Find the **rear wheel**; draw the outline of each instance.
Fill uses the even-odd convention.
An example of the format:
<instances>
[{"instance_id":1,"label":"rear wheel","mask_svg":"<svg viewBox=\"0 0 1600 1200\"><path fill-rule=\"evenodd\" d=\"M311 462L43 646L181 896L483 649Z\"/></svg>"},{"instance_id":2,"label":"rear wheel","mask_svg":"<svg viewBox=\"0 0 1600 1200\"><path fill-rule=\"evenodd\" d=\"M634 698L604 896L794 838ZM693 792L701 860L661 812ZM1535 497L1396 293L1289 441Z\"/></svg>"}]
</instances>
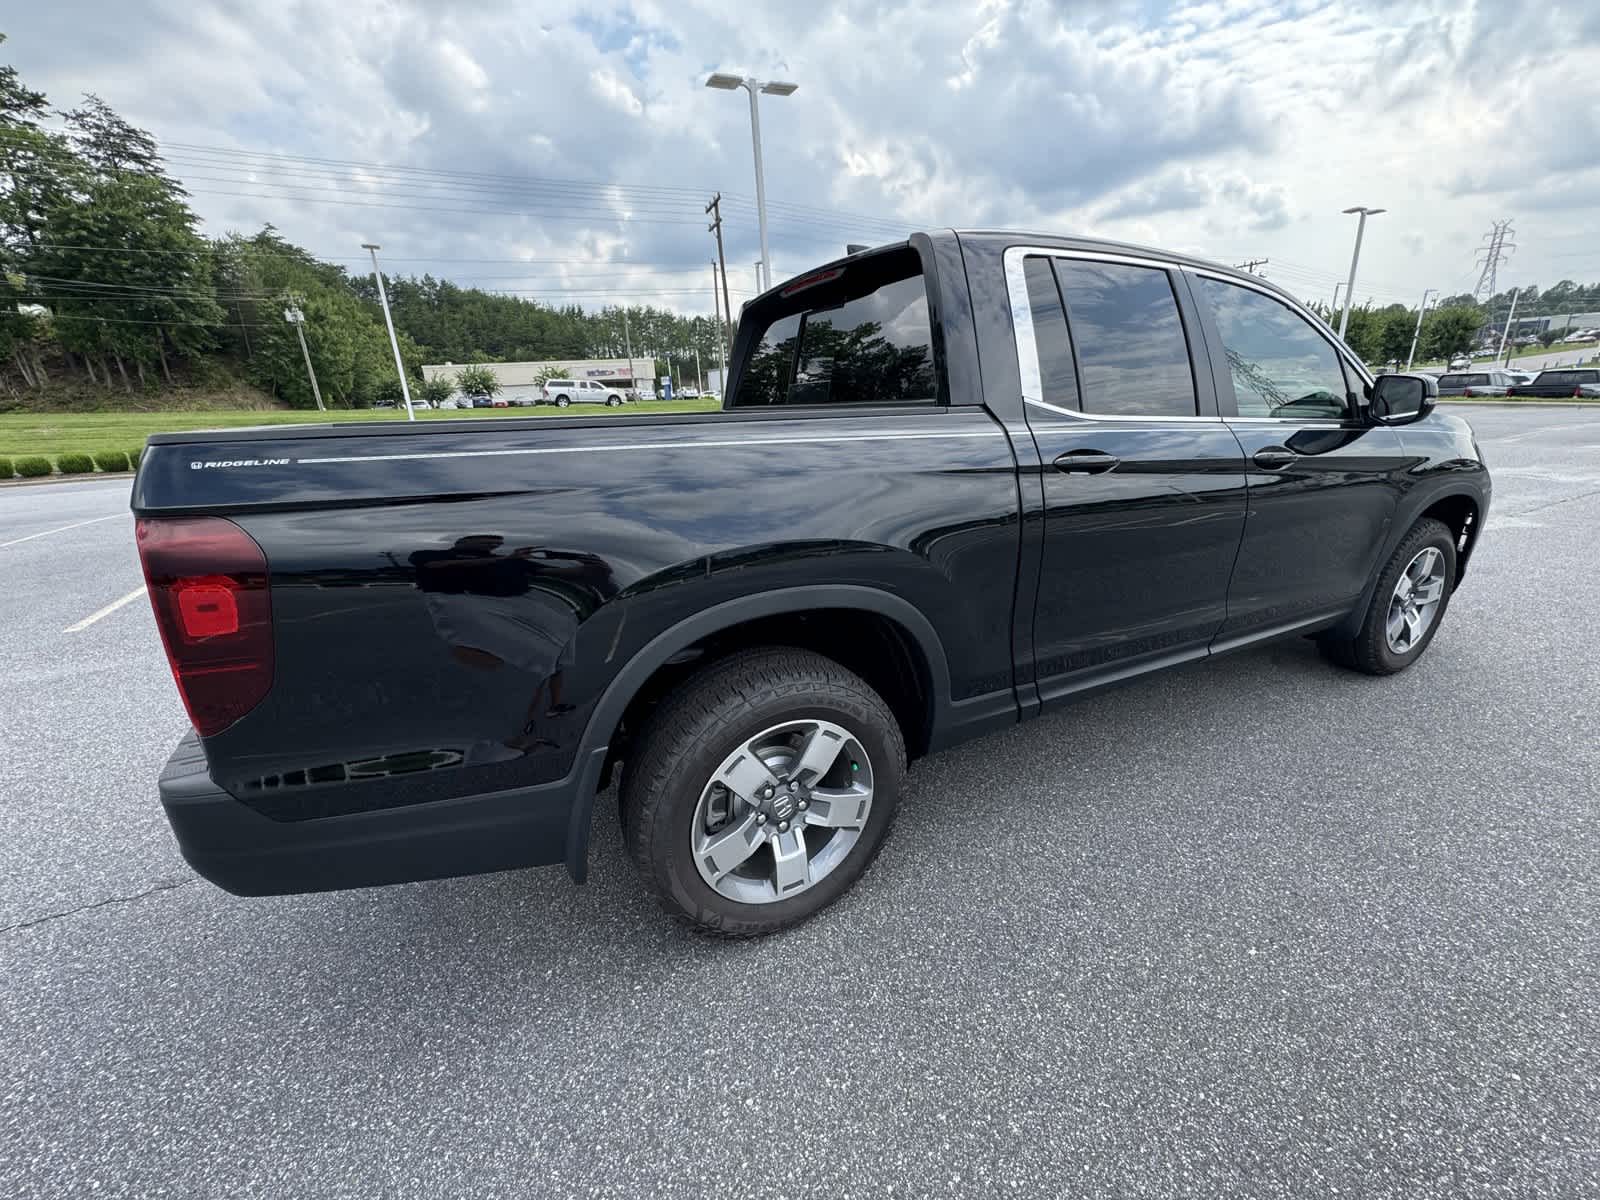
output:
<instances>
[{"instance_id":1,"label":"rear wheel","mask_svg":"<svg viewBox=\"0 0 1600 1200\"><path fill-rule=\"evenodd\" d=\"M624 839L647 887L669 913L706 932L735 937L772 933L810 917L846 892L876 856L893 820L906 759L901 731L886 704L865 682L833 661L805 650L773 649L740 653L708 668L662 702L647 724L625 770L622 793Z\"/></svg>"},{"instance_id":2,"label":"rear wheel","mask_svg":"<svg viewBox=\"0 0 1600 1200\"><path fill-rule=\"evenodd\" d=\"M1380 574L1368 612L1358 633L1351 639L1324 637L1319 641L1325 655L1338 664L1370 674L1387 675L1402 671L1421 657L1441 623L1456 579L1456 553L1453 533L1443 523L1430 518L1419 521L1397 547Z\"/></svg>"},{"instance_id":3,"label":"rear wheel","mask_svg":"<svg viewBox=\"0 0 1600 1200\"><path fill-rule=\"evenodd\" d=\"M570 406L570 398L564 395L556 397L555 403L557 407L564 408Z\"/></svg>"}]
</instances>

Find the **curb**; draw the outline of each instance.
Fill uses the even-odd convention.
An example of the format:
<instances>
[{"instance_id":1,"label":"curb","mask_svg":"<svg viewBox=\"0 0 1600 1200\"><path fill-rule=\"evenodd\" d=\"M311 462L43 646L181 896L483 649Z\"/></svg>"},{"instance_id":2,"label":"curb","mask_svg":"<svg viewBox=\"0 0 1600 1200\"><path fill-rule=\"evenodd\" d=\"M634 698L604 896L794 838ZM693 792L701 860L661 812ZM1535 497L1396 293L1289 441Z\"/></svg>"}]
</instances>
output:
<instances>
[{"instance_id":1,"label":"curb","mask_svg":"<svg viewBox=\"0 0 1600 1200\"><path fill-rule=\"evenodd\" d=\"M54 475L23 479L0 480L0 488L9 488L42 485L77 483L118 479L132 480L137 472L96 472L68 475Z\"/></svg>"},{"instance_id":2,"label":"curb","mask_svg":"<svg viewBox=\"0 0 1600 1200\"><path fill-rule=\"evenodd\" d=\"M1468 399L1455 397L1439 399L1438 404L1483 405L1495 405L1508 408L1541 407L1591 407L1600 406L1600 399L1590 400L1576 400L1532 399L1526 400L1499 398Z\"/></svg>"}]
</instances>

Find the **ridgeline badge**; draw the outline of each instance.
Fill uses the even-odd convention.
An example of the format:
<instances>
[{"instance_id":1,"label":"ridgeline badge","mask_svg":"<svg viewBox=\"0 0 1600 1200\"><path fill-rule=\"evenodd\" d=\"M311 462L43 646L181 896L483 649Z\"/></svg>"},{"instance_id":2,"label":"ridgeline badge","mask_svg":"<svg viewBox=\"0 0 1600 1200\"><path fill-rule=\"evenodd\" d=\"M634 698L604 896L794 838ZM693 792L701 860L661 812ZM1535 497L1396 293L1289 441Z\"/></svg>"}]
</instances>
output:
<instances>
[{"instance_id":1,"label":"ridgeline badge","mask_svg":"<svg viewBox=\"0 0 1600 1200\"><path fill-rule=\"evenodd\" d=\"M263 467L288 465L292 461L287 458L273 458L267 459L200 461L191 461L189 465L191 469L196 470L220 468L236 468Z\"/></svg>"}]
</instances>

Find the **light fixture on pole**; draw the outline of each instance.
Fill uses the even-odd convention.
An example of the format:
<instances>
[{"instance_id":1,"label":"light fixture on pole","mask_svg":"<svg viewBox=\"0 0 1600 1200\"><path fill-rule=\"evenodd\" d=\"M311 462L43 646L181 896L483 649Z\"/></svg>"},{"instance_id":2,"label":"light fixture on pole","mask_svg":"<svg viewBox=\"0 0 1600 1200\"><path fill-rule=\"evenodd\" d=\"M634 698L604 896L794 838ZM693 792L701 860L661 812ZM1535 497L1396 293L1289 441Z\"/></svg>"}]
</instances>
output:
<instances>
[{"instance_id":1,"label":"light fixture on pole","mask_svg":"<svg viewBox=\"0 0 1600 1200\"><path fill-rule=\"evenodd\" d=\"M1425 290L1422 300L1406 365L1407 372L1411 370L1418 343L1422 321L1428 305L1429 295L1436 290L1431 288Z\"/></svg>"},{"instance_id":2,"label":"light fixture on pole","mask_svg":"<svg viewBox=\"0 0 1600 1200\"><path fill-rule=\"evenodd\" d=\"M1344 214L1360 213L1348 281L1346 285L1346 303L1340 319L1339 334L1341 341L1345 335L1350 307L1352 306L1357 269L1366 219L1371 216L1386 212L1384 208L1372 208L1364 206L1356 206L1343 210Z\"/></svg>"},{"instance_id":3,"label":"light fixture on pole","mask_svg":"<svg viewBox=\"0 0 1600 1200\"><path fill-rule=\"evenodd\" d=\"M382 247L377 244L362 243L362 248L368 249L371 256L382 307L405 403L408 420L415 419L404 367L391 315L382 274L375 252Z\"/></svg>"},{"instance_id":4,"label":"light fixture on pole","mask_svg":"<svg viewBox=\"0 0 1600 1200\"><path fill-rule=\"evenodd\" d=\"M742 87L748 92L749 98L755 170L756 192L762 261L763 290L771 286L770 256L765 198L758 100L757 92L786 97L797 90L797 85L791 82L775 81L763 81L750 77L717 72L710 75L705 86L721 90L735 90Z\"/></svg>"}]
</instances>

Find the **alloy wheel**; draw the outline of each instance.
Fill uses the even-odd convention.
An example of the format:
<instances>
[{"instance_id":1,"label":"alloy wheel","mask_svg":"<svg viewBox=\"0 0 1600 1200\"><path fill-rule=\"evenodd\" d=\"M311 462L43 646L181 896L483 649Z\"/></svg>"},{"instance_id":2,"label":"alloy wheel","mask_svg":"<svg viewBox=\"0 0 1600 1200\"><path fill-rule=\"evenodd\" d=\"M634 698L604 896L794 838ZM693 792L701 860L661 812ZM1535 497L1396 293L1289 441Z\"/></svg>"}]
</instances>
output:
<instances>
[{"instance_id":1,"label":"alloy wheel","mask_svg":"<svg viewBox=\"0 0 1600 1200\"><path fill-rule=\"evenodd\" d=\"M693 858L703 881L722 896L748 904L775 903L813 887L840 866L860 839L872 808L873 768L861 742L846 728L826 720L804 719L772 726L744 742L726 757L702 789L689 834Z\"/></svg>"},{"instance_id":2,"label":"alloy wheel","mask_svg":"<svg viewBox=\"0 0 1600 1200\"><path fill-rule=\"evenodd\" d=\"M1389 603L1385 629L1388 646L1393 653L1403 655L1416 649L1436 619L1444 597L1445 579L1445 562L1443 554L1435 546L1426 546L1416 554L1398 578Z\"/></svg>"}]
</instances>

